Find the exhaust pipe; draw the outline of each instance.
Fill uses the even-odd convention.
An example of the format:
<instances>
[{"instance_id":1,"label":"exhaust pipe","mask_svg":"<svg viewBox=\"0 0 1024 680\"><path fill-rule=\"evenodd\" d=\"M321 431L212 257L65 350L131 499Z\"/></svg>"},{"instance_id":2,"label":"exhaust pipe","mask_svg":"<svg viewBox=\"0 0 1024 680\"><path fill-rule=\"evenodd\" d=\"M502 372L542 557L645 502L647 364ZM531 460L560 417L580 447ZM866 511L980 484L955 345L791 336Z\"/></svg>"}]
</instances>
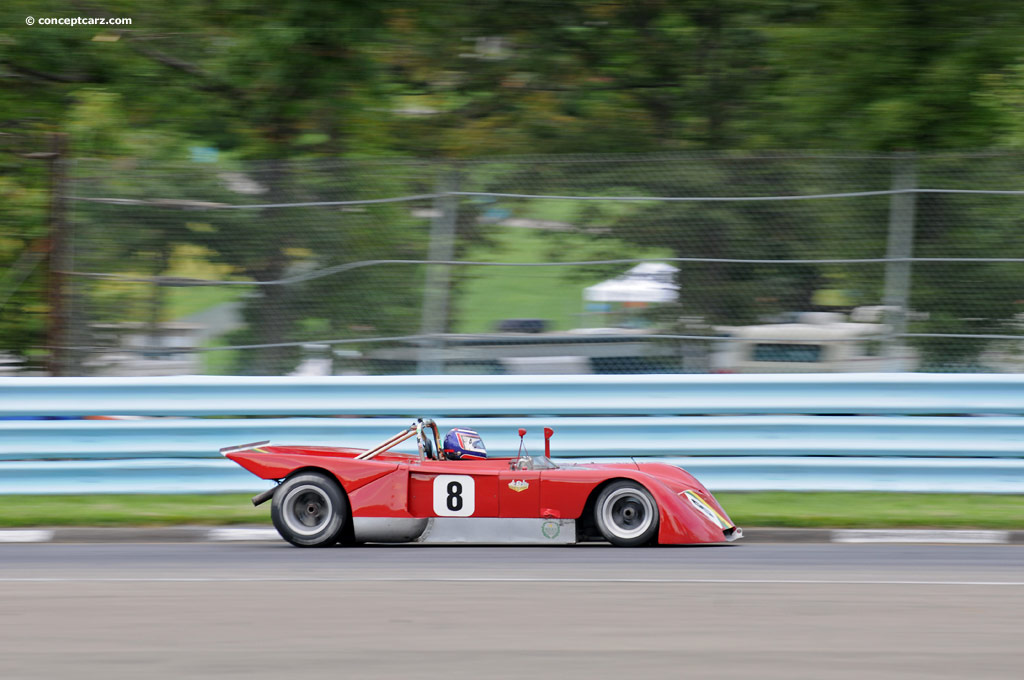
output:
<instances>
[{"instance_id":1,"label":"exhaust pipe","mask_svg":"<svg viewBox=\"0 0 1024 680\"><path fill-rule=\"evenodd\" d=\"M277 486L274 487L258 494L252 498L252 502L254 506L258 506L267 501L271 499L274 494L276 490Z\"/></svg>"}]
</instances>

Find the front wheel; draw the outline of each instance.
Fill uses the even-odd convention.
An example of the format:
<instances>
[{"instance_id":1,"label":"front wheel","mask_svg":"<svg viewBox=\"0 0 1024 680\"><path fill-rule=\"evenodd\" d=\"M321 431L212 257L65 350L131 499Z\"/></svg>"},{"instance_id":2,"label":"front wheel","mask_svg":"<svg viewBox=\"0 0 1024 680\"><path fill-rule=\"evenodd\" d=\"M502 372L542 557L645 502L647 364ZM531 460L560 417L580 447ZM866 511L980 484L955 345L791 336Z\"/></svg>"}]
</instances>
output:
<instances>
[{"instance_id":1,"label":"front wheel","mask_svg":"<svg viewBox=\"0 0 1024 680\"><path fill-rule=\"evenodd\" d=\"M283 538L294 545L301 547L321 547L333 545L339 540L350 511L346 496L336 481L323 474L310 472L293 476L277 487L272 499L271 516L274 526Z\"/></svg>"},{"instance_id":2,"label":"front wheel","mask_svg":"<svg viewBox=\"0 0 1024 680\"><path fill-rule=\"evenodd\" d=\"M637 482L623 480L611 484L602 490L595 503L595 522L603 537L613 545L627 547L645 545L655 538L659 523L659 509L650 492Z\"/></svg>"}]
</instances>

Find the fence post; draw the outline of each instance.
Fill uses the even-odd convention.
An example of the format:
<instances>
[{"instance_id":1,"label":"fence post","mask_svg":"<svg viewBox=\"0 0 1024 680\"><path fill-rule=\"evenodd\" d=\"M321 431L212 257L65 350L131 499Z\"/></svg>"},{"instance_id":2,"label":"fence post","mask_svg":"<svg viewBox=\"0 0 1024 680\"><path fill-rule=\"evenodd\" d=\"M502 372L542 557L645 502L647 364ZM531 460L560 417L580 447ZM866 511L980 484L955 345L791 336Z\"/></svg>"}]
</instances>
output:
<instances>
[{"instance_id":1,"label":"fence post","mask_svg":"<svg viewBox=\"0 0 1024 680\"><path fill-rule=\"evenodd\" d=\"M445 363L441 355L445 347L444 339L440 336L447 331L451 278L450 265L434 264L426 266L420 334L435 336L421 342L419 347L417 373L422 374L440 374L444 372ZM445 169L438 182L437 197L434 201L434 215L431 225L428 253L428 259L434 261L451 261L454 255L458 206L458 197L450 193L458 190L459 182L457 171Z\"/></svg>"},{"instance_id":2,"label":"fence post","mask_svg":"<svg viewBox=\"0 0 1024 680\"><path fill-rule=\"evenodd\" d=\"M62 133L53 133L51 140L50 167L50 198L48 220L47 299L49 307L47 342L49 349L47 364L48 373L52 376L67 376L72 366L69 344L69 292L66 285L68 273L71 268L70 224L66 217L67 139Z\"/></svg>"},{"instance_id":3,"label":"fence post","mask_svg":"<svg viewBox=\"0 0 1024 680\"><path fill-rule=\"evenodd\" d=\"M894 158L891 188L895 193L891 194L883 303L886 307L885 318L890 330L885 342L885 352L888 370L897 371L901 369L900 357L903 344L902 337L907 331L912 266L908 258L912 258L915 222L916 184L916 155L912 152L898 153Z\"/></svg>"}]
</instances>

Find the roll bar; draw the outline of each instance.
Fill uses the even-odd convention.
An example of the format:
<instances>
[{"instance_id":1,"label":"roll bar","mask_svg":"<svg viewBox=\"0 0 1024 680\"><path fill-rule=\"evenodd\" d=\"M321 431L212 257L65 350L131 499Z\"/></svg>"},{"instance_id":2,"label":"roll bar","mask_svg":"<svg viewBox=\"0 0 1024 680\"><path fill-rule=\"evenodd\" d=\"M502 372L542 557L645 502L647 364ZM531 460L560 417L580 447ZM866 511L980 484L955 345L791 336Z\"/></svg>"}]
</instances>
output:
<instances>
[{"instance_id":1,"label":"roll bar","mask_svg":"<svg viewBox=\"0 0 1024 680\"><path fill-rule=\"evenodd\" d=\"M426 419L420 418L405 429L381 443L356 456L353 460L368 460L415 436L422 442L424 428L430 427L433 432L434 458L440 458L441 447L437 425L433 419ZM422 444L418 447L421 461L427 458L424 448Z\"/></svg>"}]
</instances>

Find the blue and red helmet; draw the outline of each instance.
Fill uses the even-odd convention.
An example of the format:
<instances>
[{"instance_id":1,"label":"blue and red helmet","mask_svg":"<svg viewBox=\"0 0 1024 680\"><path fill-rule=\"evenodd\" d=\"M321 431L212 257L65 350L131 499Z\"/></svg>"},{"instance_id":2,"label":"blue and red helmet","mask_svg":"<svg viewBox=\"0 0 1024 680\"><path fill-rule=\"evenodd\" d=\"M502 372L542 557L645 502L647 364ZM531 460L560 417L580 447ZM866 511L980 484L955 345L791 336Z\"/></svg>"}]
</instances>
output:
<instances>
[{"instance_id":1,"label":"blue and red helmet","mask_svg":"<svg viewBox=\"0 0 1024 680\"><path fill-rule=\"evenodd\" d=\"M476 431L465 428L453 428L446 434L443 444L444 457L450 460L473 459L483 459L487 457L486 450L481 437Z\"/></svg>"}]
</instances>

